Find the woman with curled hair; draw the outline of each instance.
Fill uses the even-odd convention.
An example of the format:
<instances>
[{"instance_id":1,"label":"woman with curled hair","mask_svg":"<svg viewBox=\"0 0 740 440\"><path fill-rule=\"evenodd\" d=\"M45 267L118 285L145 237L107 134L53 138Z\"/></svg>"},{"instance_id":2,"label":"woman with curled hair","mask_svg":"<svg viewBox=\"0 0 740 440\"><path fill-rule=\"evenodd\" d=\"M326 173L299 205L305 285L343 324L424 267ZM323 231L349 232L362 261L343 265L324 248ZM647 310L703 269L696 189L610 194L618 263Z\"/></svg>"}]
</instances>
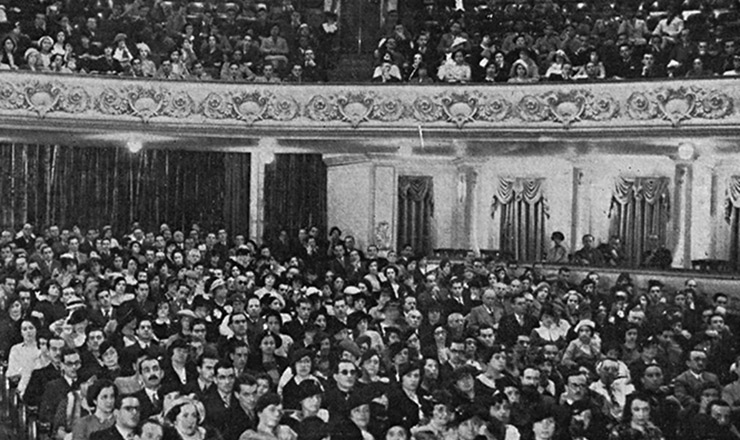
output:
<instances>
[{"instance_id":1,"label":"woman with curled hair","mask_svg":"<svg viewBox=\"0 0 740 440\"><path fill-rule=\"evenodd\" d=\"M652 440L663 440L664 437L660 429L650 420L651 412L650 400L649 397L640 393L634 393L627 397L622 422L612 429L609 435L609 440L625 440L629 439Z\"/></svg>"},{"instance_id":2,"label":"woman with curled hair","mask_svg":"<svg viewBox=\"0 0 740 440\"><path fill-rule=\"evenodd\" d=\"M93 412L77 419L72 423L72 440L87 440L93 432L101 431L112 426L115 422L113 415L115 401L118 395L118 389L112 381L105 379L96 379L87 389L86 396L87 408Z\"/></svg>"},{"instance_id":3,"label":"woman with curled hair","mask_svg":"<svg viewBox=\"0 0 740 440\"><path fill-rule=\"evenodd\" d=\"M249 356L246 367L248 370L260 373L267 373L271 378L273 383L278 383L282 372L288 367L288 363L287 359L276 354L275 351L282 346L282 339L276 334L270 331L266 331L259 335L256 341L256 346L257 350Z\"/></svg>"},{"instance_id":4,"label":"woman with curled hair","mask_svg":"<svg viewBox=\"0 0 740 440\"><path fill-rule=\"evenodd\" d=\"M6 376L14 383L18 384L18 391L22 394L30 378L33 371L42 360L42 352L39 346L37 336L38 330L40 325L38 320L30 317L22 320L20 326L20 330L23 341L10 347Z\"/></svg>"},{"instance_id":5,"label":"woman with curled hair","mask_svg":"<svg viewBox=\"0 0 740 440\"><path fill-rule=\"evenodd\" d=\"M187 397L181 397L172 402L171 406L165 415L166 421L170 423L176 436L172 436L173 439L184 440L212 440L221 438L216 432L205 428L203 425L205 418L205 407L200 401Z\"/></svg>"}]
</instances>

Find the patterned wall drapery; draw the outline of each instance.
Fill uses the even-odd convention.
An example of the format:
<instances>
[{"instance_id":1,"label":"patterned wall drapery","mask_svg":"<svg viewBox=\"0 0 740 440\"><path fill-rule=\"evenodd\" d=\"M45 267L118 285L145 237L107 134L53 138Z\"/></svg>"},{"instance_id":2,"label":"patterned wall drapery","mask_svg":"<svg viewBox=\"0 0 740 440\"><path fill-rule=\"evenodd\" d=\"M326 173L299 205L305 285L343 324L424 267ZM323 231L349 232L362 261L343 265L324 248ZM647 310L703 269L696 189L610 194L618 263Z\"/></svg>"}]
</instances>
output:
<instances>
[{"instance_id":1,"label":"patterned wall drapery","mask_svg":"<svg viewBox=\"0 0 740 440\"><path fill-rule=\"evenodd\" d=\"M730 250L729 259L730 263L736 271L740 271L740 176L731 176L728 180L727 184L725 202L725 219L730 226Z\"/></svg>"},{"instance_id":2,"label":"patterned wall drapery","mask_svg":"<svg viewBox=\"0 0 740 440\"><path fill-rule=\"evenodd\" d=\"M666 177L618 177L614 185L609 215L611 219L610 228L610 235L620 237L628 260L628 264L636 266L642 263L641 259L644 253L650 250L647 246L649 237L653 235L657 236L659 245L665 245L667 236L667 228L670 212L670 196L669 191L670 179Z\"/></svg>"},{"instance_id":3,"label":"patterned wall drapery","mask_svg":"<svg viewBox=\"0 0 740 440\"><path fill-rule=\"evenodd\" d=\"M432 225L434 214L433 178L429 176L399 176L398 187L398 225L397 246L399 250L406 244L410 244L417 253L429 256L434 246L432 238L433 234Z\"/></svg>"},{"instance_id":4,"label":"patterned wall drapery","mask_svg":"<svg viewBox=\"0 0 740 440\"><path fill-rule=\"evenodd\" d=\"M126 232L134 220L149 230L157 229L165 221L173 228L189 228L194 221L207 228L225 227L232 233L248 233L250 154L146 149L134 155L124 148L106 147L78 147L18 144L0 144L0 227L12 229L28 221L40 227L56 224L67 228L74 225L96 227L109 224L117 231ZM232 197L233 194L241 194L247 197Z\"/></svg>"},{"instance_id":5,"label":"patterned wall drapery","mask_svg":"<svg viewBox=\"0 0 740 440\"><path fill-rule=\"evenodd\" d=\"M544 258L546 250L546 220L549 216L549 207L544 188L545 178L517 178L501 177L494 193L492 207L492 217L495 218L496 213L500 211L500 250L503 255L508 255L518 261L540 261Z\"/></svg>"},{"instance_id":6,"label":"patterned wall drapery","mask_svg":"<svg viewBox=\"0 0 740 440\"><path fill-rule=\"evenodd\" d=\"M326 231L327 193L327 170L321 154L275 154L275 161L265 166L265 185L264 189L265 209L264 241L271 242L277 237L281 229L285 229L291 237L296 237L299 229L314 226L318 227L320 231Z\"/></svg>"}]
</instances>

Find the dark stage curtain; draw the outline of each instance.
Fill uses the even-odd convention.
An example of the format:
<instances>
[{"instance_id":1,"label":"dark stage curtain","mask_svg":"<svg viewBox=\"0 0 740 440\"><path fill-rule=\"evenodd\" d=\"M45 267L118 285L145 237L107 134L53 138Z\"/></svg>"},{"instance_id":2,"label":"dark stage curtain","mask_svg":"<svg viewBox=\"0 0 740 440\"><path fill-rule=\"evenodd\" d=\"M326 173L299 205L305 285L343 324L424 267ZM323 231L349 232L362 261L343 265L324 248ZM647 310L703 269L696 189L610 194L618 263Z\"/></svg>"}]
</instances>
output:
<instances>
[{"instance_id":1,"label":"dark stage curtain","mask_svg":"<svg viewBox=\"0 0 740 440\"><path fill-rule=\"evenodd\" d=\"M399 176L398 193L398 232L397 249L401 249L405 244L411 244L412 248L423 255L429 255L432 250L432 223L434 212L433 178L429 176Z\"/></svg>"},{"instance_id":2,"label":"dark stage curtain","mask_svg":"<svg viewBox=\"0 0 740 440\"><path fill-rule=\"evenodd\" d=\"M249 168L250 154L147 149L134 155L124 148L99 148L14 144L0 144L0 223L3 228L15 228L27 221L42 227L54 224L67 228L73 225L99 227L108 223L117 231L127 231L133 221L138 221L145 229L154 230L164 221L174 228L188 228L194 221L207 228L226 227L232 234L246 232L248 228Z\"/></svg>"},{"instance_id":3,"label":"dark stage curtain","mask_svg":"<svg viewBox=\"0 0 740 440\"><path fill-rule=\"evenodd\" d=\"M666 241L668 223L670 211L669 178L665 177L647 177L629 178L621 177L616 180L612 196L611 206L609 215L611 219L610 230L610 235L620 237L624 244L629 262L634 266L642 263L641 259L644 253L649 250L648 245L650 236L657 236L659 244L664 245Z\"/></svg>"},{"instance_id":4,"label":"dark stage curtain","mask_svg":"<svg viewBox=\"0 0 740 440\"><path fill-rule=\"evenodd\" d=\"M291 237L295 237L299 229L314 226L318 227L320 231L326 231L327 191L327 171L321 154L275 154L275 161L265 166L264 194L265 206L264 217L265 221L264 238L265 242L270 242L277 237L281 229L285 229Z\"/></svg>"},{"instance_id":5,"label":"dark stage curtain","mask_svg":"<svg viewBox=\"0 0 740 440\"><path fill-rule=\"evenodd\" d=\"M493 207L492 214L494 218L499 210L500 232L500 245L502 254L508 255L519 261L542 261L546 252L546 220L549 216L549 207L544 189L545 178L500 178L499 183L493 198Z\"/></svg>"}]
</instances>

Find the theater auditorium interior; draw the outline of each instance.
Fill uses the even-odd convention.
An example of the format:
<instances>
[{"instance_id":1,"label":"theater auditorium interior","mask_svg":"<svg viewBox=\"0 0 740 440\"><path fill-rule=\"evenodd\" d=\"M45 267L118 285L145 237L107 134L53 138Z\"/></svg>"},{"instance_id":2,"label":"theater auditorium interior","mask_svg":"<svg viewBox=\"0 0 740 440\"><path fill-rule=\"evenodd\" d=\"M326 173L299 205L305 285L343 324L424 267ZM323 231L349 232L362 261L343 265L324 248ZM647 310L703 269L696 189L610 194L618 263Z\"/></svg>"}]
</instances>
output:
<instances>
[{"instance_id":1,"label":"theater auditorium interior","mask_svg":"<svg viewBox=\"0 0 740 440\"><path fill-rule=\"evenodd\" d=\"M0 0L0 439L59 440L740 440L740 87L740 4L731 0Z\"/></svg>"}]
</instances>

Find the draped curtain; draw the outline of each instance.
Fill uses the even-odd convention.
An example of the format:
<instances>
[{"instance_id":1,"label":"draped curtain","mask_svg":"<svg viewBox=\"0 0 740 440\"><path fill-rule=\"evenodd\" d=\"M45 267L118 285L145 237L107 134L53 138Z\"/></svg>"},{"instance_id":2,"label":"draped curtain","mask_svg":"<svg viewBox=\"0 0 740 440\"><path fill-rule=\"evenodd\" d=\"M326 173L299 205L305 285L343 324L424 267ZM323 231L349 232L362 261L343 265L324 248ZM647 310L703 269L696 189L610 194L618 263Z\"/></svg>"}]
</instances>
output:
<instances>
[{"instance_id":1,"label":"draped curtain","mask_svg":"<svg viewBox=\"0 0 740 440\"><path fill-rule=\"evenodd\" d=\"M422 255L430 255L433 246L432 239L432 224L434 212L433 178L429 176L399 176L398 193L398 230L397 249L401 249L405 244L410 244L416 252Z\"/></svg>"},{"instance_id":2,"label":"draped curtain","mask_svg":"<svg viewBox=\"0 0 740 440\"><path fill-rule=\"evenodd\" d=\"M148 230L156 229L165 221L173 228L189 228L194 221L207 228L225 227L232 233L247 233L250 154L146 149L134 155L124 148L104 147L80 147L16 144L0 144L0 227L9 229L16 228L27 221L41 227L53 224L68 228L74 225L98 227L108 223L117 231L127 231L133 221L137 221ZM236 213L230 218L225 217L226 212ZM231 198L234 193L240 193L241 197ZM231 190L227 197L226 188Z\"/></svg>"},{"instance_id":3,"label":"draped curtain","mask_svg":"<svg viewBox=\"0 0 740 440\"><path fill-rule=\"evenodd\" d=\"M270 242L277 237L281 229L285 229L291 237L295 237L299 229L314 226L318 227L320 231L326 231L327 193L327 171L321 154L275 154L275 159L272 163L265 166L265 184L264 189L265 211L264 215L265 223L265 241Z\"/></svg>"},{"instance_id":4,"label":"draped curtain","mask_svg":"<svg viewBox=\"0 0 740 440\"><path fill-rule=\"evenodd\" d=\"M740 176L731 176L727 184L725 202L725 220L730 224L730 254L729 259L735 270L740 272Z\"/></svg>"},{"instance_id":5,"label":"draped curtain","mask_svg":"<svg viewBox=\"0 0 740 440\"><path fill-rule=\"evenodd\" d=\"M544 258L546 250L546 220L549 216L549 207L544 192L544 178L506 178L499 178L499 184L493 197L493 206L492 215L495 219L496 212L500 210L500 250L503 255L508 255L519 261L540 261Z\"/></svg>"},{"instance_id":6,"label":"draped curtain","mask_svg":"<svg viewBox=\"0 0 740 440\"><path fill-rule=\"evenodd\" d=\"M642 255L648 250L647 245L649 237L653 235L658 237L658 243L662 245L666 242L670 203L669 190L670 179L666 177L639 177L635 178L619 177L615 182L609 215L611 219L610 226L610 235L620 237L630 264L636 266L641 264Z\"/></svg>"}]
</instances>

